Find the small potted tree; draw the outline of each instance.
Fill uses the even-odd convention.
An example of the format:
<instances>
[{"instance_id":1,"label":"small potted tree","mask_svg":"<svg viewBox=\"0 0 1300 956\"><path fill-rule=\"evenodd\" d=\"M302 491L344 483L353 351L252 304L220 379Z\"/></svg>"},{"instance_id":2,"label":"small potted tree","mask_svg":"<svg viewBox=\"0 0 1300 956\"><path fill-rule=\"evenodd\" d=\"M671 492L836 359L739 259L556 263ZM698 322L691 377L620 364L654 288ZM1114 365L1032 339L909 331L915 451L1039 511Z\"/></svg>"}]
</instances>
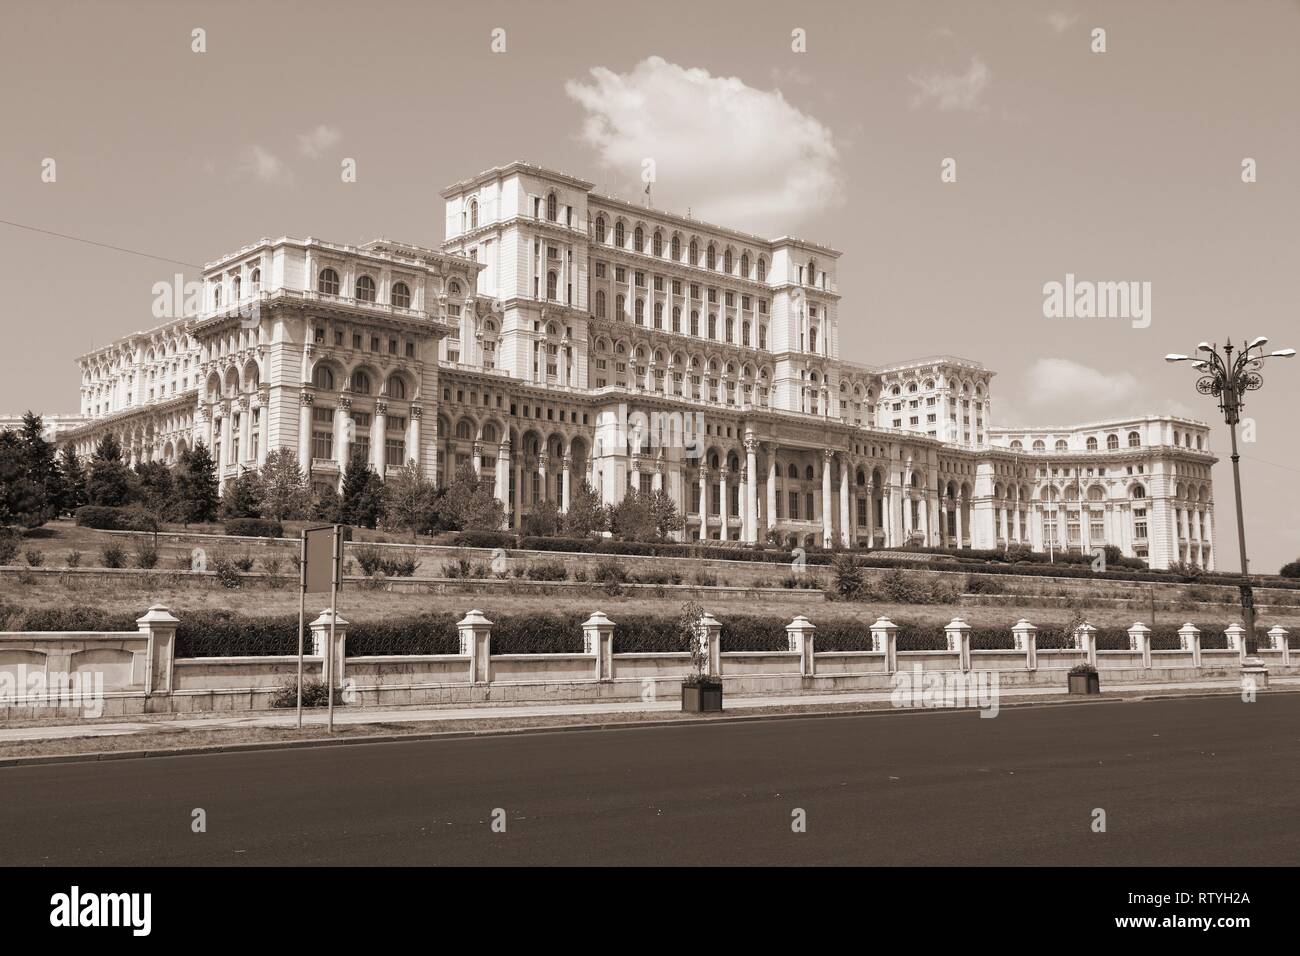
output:
<instances>
[{"instance_id":1,"label":"small potted tree","mask_svg":"<svg viewBox=\"0 0 1300 956\"><path fill-rule=\"evenodd\" d=\"M722 683L720 677L711 673L711 656L708 644L708 630L704 623L704 609L697 602L688 602L684 607L679 627L689 646L692 669L682 680L682 712L718 712L722 711Z\"/></svg>"},{"instance_id":2,"label":"small potted tree","mask_svg":"<svg viewBox=\"0 0 1300 956\"><path fill-rule=\"evenodd\" d=\"M1068 690L1070 694L1092 695L1100 693L1099 675L1097 669L1091 664L1086 662L1077 665L1068 672Z\"/></svg>"}]
</instances>

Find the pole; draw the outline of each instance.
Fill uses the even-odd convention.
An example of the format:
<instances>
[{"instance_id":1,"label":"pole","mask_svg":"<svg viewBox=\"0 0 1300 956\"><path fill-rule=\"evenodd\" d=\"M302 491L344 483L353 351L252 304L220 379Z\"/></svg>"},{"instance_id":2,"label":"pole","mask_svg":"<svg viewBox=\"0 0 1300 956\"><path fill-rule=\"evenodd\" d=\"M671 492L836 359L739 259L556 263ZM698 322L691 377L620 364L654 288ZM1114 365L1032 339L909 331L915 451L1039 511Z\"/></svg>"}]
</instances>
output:
<instances>
[{"instance_id":1,"label":"pole","mask_svg":"<svg viewBox=\"0 0 1300 956\"><path fill-rule=\"evenodd\" d=\"M305 597L306 591L306 563L307 559L306 534L305 529L302 533L300 545L300 607L298 637L297 681L297 727L300 731L302 727L302 691L304 660Z\"/></svg>"},{"instance_id":2,"label":"pole","mask_svg":"<svg viewBox=\"0 0 1300 956\"><path fill-rule=\"evenodd\" d=\"M1231 441L1231 459L1233 471L1236 513L1238 527L1239 551L1243 582L1241 586L1241 595L1243 614L1243 624L1246 630L1247 651L1255 640L1255 613L1252 590L1249 575L1244 526L1244 522L1236 428L1236 420L1229 422Z\"/></svg>"},{"instance_id":3,"label":"pole","mask_svg":"<svg viewBox=\"0 0 1300 956\"><path fill-rule=\"evenodd\" d=\"M334 544L332 558L331 591L331 611L329 637L326 661L327 693L328 700L327 731L332 734L333 730L334 705L335 623L337 616L337 591L341 562L342 548L340 526L336 524L334 528Z\"/></svg>"}]
</instances>

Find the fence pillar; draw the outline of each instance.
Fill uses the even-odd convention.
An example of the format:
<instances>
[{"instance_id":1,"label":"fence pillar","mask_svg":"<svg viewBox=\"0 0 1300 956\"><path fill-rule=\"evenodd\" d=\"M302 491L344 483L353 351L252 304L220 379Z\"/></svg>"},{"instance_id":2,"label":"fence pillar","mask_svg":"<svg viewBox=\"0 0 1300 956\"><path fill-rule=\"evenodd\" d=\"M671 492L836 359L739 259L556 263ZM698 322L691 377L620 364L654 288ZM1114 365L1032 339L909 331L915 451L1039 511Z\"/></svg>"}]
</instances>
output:
<instances>
[{"instance_id":1,"label":"fence pillar","mask_svg":"<svg viewBox=\"0 0 1300 956\"><path fill-rule=\"evenodd\" d=\"M1036 659L1036 635L1038 630L1036 626L1022 618L1012 628L1013 637L1015 650L1024 652L1026 656L1026 670L1035 672L1037 668Z\"/></svg>"},{"instance_id":2,"label":"fence pillar","mask_svg":"<svg viewBox=\"0 0 1300 956\"><path fill-rule=\"evenodd\" d=\"M1128 629L1129 643L1129 651L1141 651L1142 667L1149 670L1152 665L1151 640L1151 629L1141 622L1136 622Z\"/></svg>"},{"instance_id":3,"label":"fence pillar","mask_svg":"<svg viewBox=\"0 0 1300 956\"><path fill-rule=\"evenodd\" d=\"M173 690L173 669L175 653L175 642L178 620L165 605L159 603L150 606L146 614L136 620L140 632L148 637L144 681L146 694L169 693Z\"/></svg>"},{"instance_id":4,"label":"fence pillar","mask_svg":"<svg viewBox=\"0 0 1300 956\"><path fill-rule=\"evenodd\" d=\"M870 628L872 639L872 650L878 652L883 651L885 655L885 668L887 673L895 673L897 669L897 626L885 616L881 616Z\"/></svg>"},{"instance_id":5,"label":"fence pillar","mask_svg":"<svg viewBox=\"0 0 1300 956\"><path fill-rule=\"evenodd\" d=\"M481 610L473 609L457 624L460 641L460 655L469 657L469 683L474 684L487 684L491 682L490 641L492 622L486 618Z\"/></svg>"},{"instance_id":6,"label":"fence pillar","mask_svg":"<svg viewBox=\"0 0 1300 956\"><path fill-rule=\"evenodd\" d=\"M1272 627L1267 633L1270 641L1270 645L1272 649L1281 651L1281 661L1284 666L1290 665L1290 655L1288 635L1288 631L1279 625Z\"/></svg>"},{"instance_id":7,"label":"fence pillar","mask_svg":"<svg viewBox=\"0 0 1300 956\"><path fill-rule=\"evenodd\" d=\"M1096 628L1086 621L1077 627L1074 634L1076 647L1084 651L1086 660L1090 664L1095 667L1097 663L1096 646Z\"/></svg>"},{"instance_id":8,"label":"fence pillar","mask_svg":"<svg viewBox=\"0 0 1300 956\"><path fill-rule=\"evenodd\" d=\"M599 611L594 611L583 625L584 645L584 653L592 655L595 663L594 671L595 681L609 681L613 680L612 655L612 637L615 624L606 615Z\"/></svg>"},{"instance_id":9,"label":"fence pillar","mask_svg":"<svg viewBox=\"0 0 1300 956\"><path fill-rule=\"evenodd\" d=\"M313 641L313 656L321 656L322 662L321 680L326 681L327 668L326 649L329 643L331 616L332 612L329 608L322 610L319 617L310 624ZM344 675L345 647L346 631L349 623L339 614L333 618L334 628L334 689L343 687Z\"/></svg>"},{"instance_id":10,"label":"fence pillar","mask_svg":"<svg viewBox=\"0 0 1300 956\"><path fill-rule=\"evenodd\" d=\"M800 652L800 676L810 677L815 675L814 638L815 626L805 617L801 615L795 617L786 627L790 650Z\"/></svg>"},{"instance_id":11,"label":"fence pillar","mask_svg":"<svg viewBox=\"0 0 1300 956\"><path fill-rule=\"evenodd\" d=\"M959 670L965 672L970 670L970 627L961 617L955 617L945 628L948 650L957 652L959 660Z\"/></svg>"},{"instance_id":12,"label":"fence pillar","mask_svg":"<svg viewBox=\"0 0 1300 956\"><path fill-rule=\"evenodd\" d=\"M1239 660L1244 663L1247 655L1246 650L1246 632L1244 627L1239 623L1234 623L1224 630L1225 635L1227 639L1228 649L1239 651Z\"/></svg>"},{"instance_id":13,"label":"fence pillar","mask_svg":"<svg viewBox=\"0 0 1300 956\"><path fill-rule=\"evenodd\" d=\"M703 636L709 663L709 671L711 675L718 676L722 674L721 661L720 635L721 623L710 613L706 611L699 622L704 632Z\"/></svg>"},{"instance_id":14,"label":"fence pillar","mask_svg":"<svg viewBox=\"0 0 1300 956\"><path fill-rule=\"evenodd\" d=\"M1193 667L1200 668L1202 664L1200 630L1188 621L1178 631L1181 650L1192 652Z\"/></svg>"}]
</instances>

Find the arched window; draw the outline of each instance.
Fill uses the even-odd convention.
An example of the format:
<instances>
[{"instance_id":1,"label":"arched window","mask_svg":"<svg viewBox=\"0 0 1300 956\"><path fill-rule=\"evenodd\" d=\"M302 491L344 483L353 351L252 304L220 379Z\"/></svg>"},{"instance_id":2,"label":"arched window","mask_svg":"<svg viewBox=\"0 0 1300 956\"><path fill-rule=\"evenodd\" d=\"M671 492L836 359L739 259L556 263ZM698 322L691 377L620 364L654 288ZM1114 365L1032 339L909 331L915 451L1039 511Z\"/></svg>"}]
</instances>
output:
<instances>
[{"instance_id":1,"label":"arched window","mask_svg":"<svg viewBox=\"0 0 1300 956\"><path fill-rule=\"evenodd\" d=\"M690 316L690 334L694 336L699 336L699 314L698 310L692 310Z\"/></svg>"},{"instance_id":2,"label":"arched window","mask_svg":"<svg viewBox=\"0 0 1300 956\"><path fill-rule=\"evenodd\" d=\"M717 261L716 250L713 244L710 242L706 252L706 267L711 270L716 270Z\"/></svg>"},{"instance_id":3,"label":"arched window","mask_svg":"<svg viewBox=\"0 0 1300 956\"><path fill-rule=\"evenodd\" d=\"M357 280L355 286L355 297L358 301L369 302L374 302L376 297L376 287L373 278L367 275L362 275Z\"/></svg>"},{"instance_id":4,"label":"arched window","mask_svg":"<svg viewBox=\"0 0 1300 956\"><path fill-rule=\"evenodd\" d=\"M809 332L809 350L816 353L817 347L817 331L816 327L810 327Z\"/></svg>"},{"instance_id":5,"label":"arched window","mask_svg":"<svg viewBox=\"0 0 1300 956\"><path fill-rule=\"evenodd\" d=\"M327 295L338 295L340 286L339 276L336 270L327 267L321 270L318 277L318 292Z\"/></svg>"},{"instance_id":6,"label":"arched window","mask_svg":"<svg viewBox=\"0 0 1300 956\"><path fill-rule=\"evenodd\" d=\"M662 329L663 325L663 302L656 302L654 306L653 321L654 328L658 329Z\"/></svg>"},{"instance_id":7,"label":"arched window","mask_svg":"<svg viewBox=\"0 0 1300 956\"><path fill-rule=\"evenodd\" d=\"M1145 488L1140 484L1135 484L1131 491L1131 497L1135 499L1143 499L1146 497Z\"/></svg>"},{"instance_id":8,"label":"arched window","mask_svg":"<svg viewBox=\"0 0 1300 956\"><path fill-rule=\"evenodd\" d=\"M241 297L242 281L240 276L234 276L232 282L233 290L232 301L238 301Z\"/></svg>"},{"instance_id":9,"label":"arched window","mask_svg":"<svg viewBox=\"0 0 1300 956\"><path fill-rule=\"evenodd\" d=\"M681 255L681 241L679 236L675 235L671 238L670 249L670 257L675 261L680 261Z\"/></svg>"},{"instance_id":10,"label":"arched window","mask_svg":"<svg viewBox=\"0 0 1300 956\"><path fill-rule=\"evenodd\" d=\"M557 221L558 211L558 204L556 194L553 192L547 195L546 210L547 219L553 222Z\"/></svg>"},{"instance_id":11,"label":"arched window","mask_svg":"<svg viewBox=\"0 0 1300 956\"><path fill-rule=\"evenodd\" d=\"M807 277L807 284L811 286L817 286L817 265L815 259L810 259L807 268L808 272Z\"/></svg>"},{"instance_id":12,"label":"arched window","mask_svg":"<svg viewBox=\"0 0 1300 956\"><path fill-rule=\"evenodd\" d=\"M699 261L699 252L697 240L692 239L689 244L688 250L689 264L694 265L698 265Z\"/></svg>"},{"instance_id":13,"label":"arched window","mask_svg":"<svg viewBox=\"0 0 1300 956\"><path fill-rule=\"evenodd\" d=\"M547 272L546 291L546 295L547 299L553 300L557 298L557 287L558 277L556 271L552 270Z\"/></svg>"},{"instance_id":14,"label":"arched window","mask_svg":"<svg viewBox=\"0 0 1300 956\"><path fill-rule=\"evenodd\" d=\"M1020 440L1013 440L1010 445L1011 448L1017 450L1023 450L1023 445Z\"/></svg>"},{"instance_id":15,"label":"arched window","mask_svg":"<svg viewBox=\"0 0 1300 956\"><path fill-rule=\"evenodd\" d=\"M761 282L766 281L767 267L765 259L760 257L757 262L757 280Z\"/></svg>"},{"instance_id":16,"label":"arched window","mask_svg":"<svg viewBox=\"0 0 1300 956\"><path fill-rule=\"evenodd\" d=\"M681 333L681 308L676 306L672 309L672 331L675 333Z\"/></svg>"},{"instance_id":17,"label":"arched window","mask_svg":"<svg viewBox=\"0 0 1300 956\"><path fill-rule=\"evenodd\" d=\"M469 208L469 225L470 229L475 229L478 225L478 214L479 210L477 200L471 200Z\"/></svg>"},{"instance_id":18,"label":"arched window","mask_svg":"<svg viewBox=\"0 0 1300 956\"><path fill-rule=\"evenodd\" d=\"M219 310L221 307L221 297L222 289L220 284L216 284L214 287L214 310Z\"/></svg>"},{"instance_id":19,"label":"arched window","mask_svg":"<svg viewBox=\"0 0 1300 956\"><path fill-rule=\"evenodd\" d=\"M389 376L386 386L388 397L398 399L406 399L406 390L405 381L397 375Z\"/></svg>"},{"instance_id":20,"label":"arched window","mask_svg":"<svg viewBox=\"0 0 1300 956\"><path fill-rule=\"evenodd\" d=\"M250 282L253 294L257 294L260 290L261 275L260 268L254 268L250 274Z\"/></svg>"},{"instance_id":21,"label":"arched window","mask_svg":"<svg viewBox=\"0 0 1300 956\"><path fill-rule=\"evenodd\" d=\"M1096 437L1090 436L1087 440L1086 446L1088 451L1097 451L1099 446Z\"/></svg>"},{"instance_id":22,"label":"arched window","mask_svg":"<svg viewBox=\"0 0 1300 956\"><path fill-rule=\"evenodd\" d=\"M333 371L327 366L323 365L318 365L313 372L313 384L316 388L327 391L331 391L335 388Z\"/></svg>"},{"instance_id":23,"label":"arched window","mask_svg":"<svg viewBox=\"0 0 1300 956\"><path fill-rule=\"evenodd\" d=\"M606 318L606 296L604 290L597 290L595 297L595 313L598 318Z\"/></svg>"},{"instance_id":24,"label":"arched window","mask_svg":"<svg viewBox=\"0 0 1300 956\"><path fill-rule=\"evenodd\" d=\"M468 440L473 438L473 427L470 421L463 419L457 423L456 430L456 439Z\"/></svg>"},{"instance_id":25,"label":"arched window","mask_svg":"<svg viewBox=\"0 0 1300 956\"><path fill-rule=\"evenodd\" d=\"M731 344L734 340L734 319L728 317L726 320L725 330L726 328L726 341Z\"/></svg>"},{"instance_id":26,"label":"arched window","mask_svg":"<svg viewBox=\"0 0 1300 956\"><path fill-rule=\"evenodd\" d=\"M1140 433L1133 431L1128 434L1128 447L1135 448L1141 446L1141 442Z\"/></svg>"},{"instance_id":27,"label":"arched window","mask_svg":"<svg viewBox=\"0 0 1300 956\"><path fill-rule=\"evenodd\" d=\"M654 256L658 257L662 257L663 253L663 248L662 235L660 231L656 230L653 237L652 251Z\"/></svg>"},{"instance_id":28,"label":"arched window","mask_svg":"<svg viewBox=\"0 0 1300 956\"><path fill-rule=\"evenodd\" d=\"M625 315L625 304L626 300L624 295L620 294L616 296L616 319L623 319Z\"/></svg>"},{"instance_id":29,"label":"arched window","mask_svg":"<svg viewBox=\"0 0 1300 956\"><path fill-rule=\"evenodd\" d=\"M614 244L620 248L625 247L625 227L623 221L619 221L615 223L614 234Z\"/></svg>"},{"instance_id":30,"label":"arched window","mask_svg":"<svg viewBox=\"0 0 1300 956\"><path fill-rule=\"evenodd\" d=\"M740 260L740 272L743 277L748 278L750 270L749 265L749 258L747 253L743 253Z\"/></svg>"},{"instance_id":31,"label":"arched window","mask_svg":"<svg viewBox=\"0 0 1300 956\"><path fill-rule=\"evenodd\" d=\"M634 305L634 314L635 322L639 325L644 325L644 307L645 303L643 299L637 298Z\"/></svg>"},{"instance_id":32,"label":"arched window","mask_svg":"<svg viewBox=\"0 0 1300 956\"><path fill-rule=\"evenodd\" d=\"M1040 452L1046 450L1046 445L1040 438L1039 440L1035 440L1032 447L1034 451Z\"/></svg>"},{"instance_id":33,"label":"arched window","mask_svg":"<svg viewBox=\"0 0 1300 956\"><path fill-rule=\"evenodd\" d=\"M766 350L767 344L767 326L760 325L759 329L758 348L762 350Z\"/></svg>"},{"instance_id":34,"label":"arched window","mask_svg":"<svg viewBox=\"0 0 1300 956\"><path fill-rule=\"evenodd\" d=\"M411 297L410 290L406 283L402 282L398 282L393 285L391 293L392 304L397 307L404 308L409 308L411 304Z\"/></svg>"},{"instance_id":35,"label":"arched window","mask_svg":"<svg viewBox=\"0 0 1300 956\"><path fill-rule=\"evenodd\" d=\"M371 384L369 376L366 372L359 370L354 372L351 378L351 390L356 393L364 395L369 395L371 391Z\"/></svg>"},{"instance_id":36,"label":"arched window","mask_svg":"<svg viewBox=\"0 0 1300 956\"><path fill-rule=\"evenodd\" d=\"M1054 447L1056 451L1066 451L1068 446L1066 441L1062 439L1058 439L1055 443Z\"/></svg>"},{"instance_id":37,"label":"arched window","mask_svg":"<svg viewBox=\"0 0 1300 956\"><path fill-rule=\"evenodd\" d=\"M729 249L724 252L724 262L723 271L730 275L733 271L733 252Z\"/></svg>"},{"instance_id":38,"label":"arched window","mask_svg":"<svg viewBox=\"0 0 1300 956\"><path fill-rule=\"evenodd\" d=\"M751 324L748 320L742 323L742 345L746 347L750 345L750 338Z\"/></svg>"},{"instance_id":39,"label":"arched window","mask_svg":"<svg viewBox=\"0 0 1300 956\"><path fill-rule=\"evenodd\" d=\"M448 296L460 296L462 291L460 284L454 280L449 283L448 290Z\"/></svg>"},{"instance_id":40,"label":"arched window","mask_svg":"<svg viewBox=\"0 0 1300 956\"><path fill-rule=\"evenodd\" d=\"M606 241L607 230L606 229L606 222L603 216L598 216L595 222L595 232L597 241L602 243Z\"/></svg>"},{"instance_id":41,"label":"arched window","mask_svg":"<svg viewBox=\"0 0 1300 956\"><path fill-rule=\"evenodd\" d=\"M636 252L644 252L644 235L642 227L638 226L634 229L633 242L633 247Z\"/></svg>"},{"instance_id":42,"label":"arched window","mask_svg":"<svg viewBox=\"0 0 1300 956\"><path fill-rule=\"evenodd\" d=\"M708 337L711 339L716 339L717 334L716 327L716 314L710 314L708 317Z\"/></svg>"},{"instance_id":43,"label":"arched window","mask_svg":"<svg viewBox=\"0 0 1300 956\"><path fill-rule=\"evenodd\" d=\"M1108 450L1117 450L1119 447L1119 439L1117 434L1110 434L1107 438L1107 446Z\"/></svg>"}]
</instances>

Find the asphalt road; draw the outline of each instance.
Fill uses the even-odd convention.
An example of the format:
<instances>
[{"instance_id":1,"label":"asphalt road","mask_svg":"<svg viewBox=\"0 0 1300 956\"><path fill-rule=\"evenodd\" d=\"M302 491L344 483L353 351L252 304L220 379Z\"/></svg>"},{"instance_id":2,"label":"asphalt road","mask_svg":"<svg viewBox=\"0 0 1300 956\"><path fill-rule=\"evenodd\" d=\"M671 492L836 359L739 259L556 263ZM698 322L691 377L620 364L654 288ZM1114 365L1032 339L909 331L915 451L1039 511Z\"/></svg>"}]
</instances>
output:
<instances>
[{"instance_id":1,"label":"asphalt road","mask_svg":"<svg viewBox=\"0 0 1300 956\"><path fill-rule=\"evenodd\" d=\"M1293 865L1300 861L1300 694L1265 694L1252 705L1231 697L1006 709L993 720L968 712L929 712L383 744L0 769L0 863L7 865L545 864L1178 865ZM193 809L206 810L206 833L191 832ZM1106 833L1092 832L1095 808L1106 811ZM505 810L505 833L491 829L495 808ZM792 831L796 808L806 814L806 833Z\"/></svg>"}]
</instances>

